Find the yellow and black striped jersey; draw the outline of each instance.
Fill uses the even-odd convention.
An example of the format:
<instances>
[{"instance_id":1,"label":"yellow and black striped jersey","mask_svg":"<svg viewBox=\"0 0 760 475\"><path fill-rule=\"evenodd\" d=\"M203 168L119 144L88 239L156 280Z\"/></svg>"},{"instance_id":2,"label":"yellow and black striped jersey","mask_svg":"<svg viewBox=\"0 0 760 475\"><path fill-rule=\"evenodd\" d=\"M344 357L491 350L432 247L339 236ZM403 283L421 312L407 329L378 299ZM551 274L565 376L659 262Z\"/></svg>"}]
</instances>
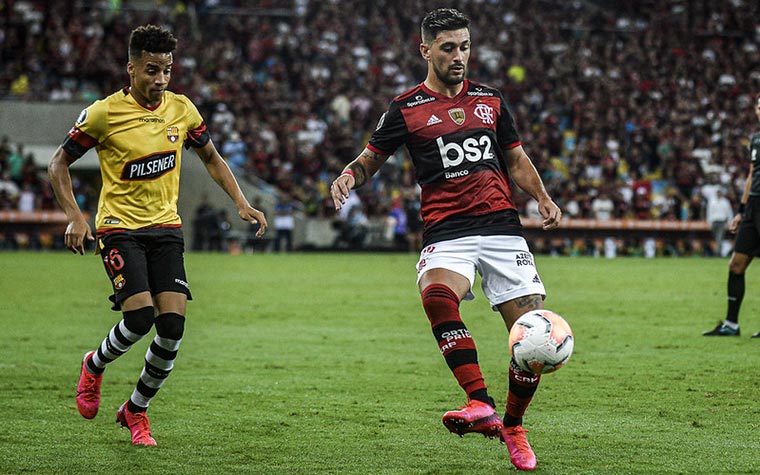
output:
<instances>
[{"instance_id":1,"label":"yellow and black striped jersey","mask_svg":"<svg viewBox=\"0 0 760 475\"><path fill-rule=\"evenodd\" d=\"M124 89L96 102L82 111L62 146L67 153L79 159L91 147L96 147L102 178L102 184L96 219L96 227L99 233L117 229L132 230L160 226L181 227L181 220L176 209L179 194L180 170L183 144L187 147L202 147L210 140L203 119L195 106L186 96L165 91L162 102L152 110L139 104L129 92L129 87Z\"/></svg>"}]
</instances>

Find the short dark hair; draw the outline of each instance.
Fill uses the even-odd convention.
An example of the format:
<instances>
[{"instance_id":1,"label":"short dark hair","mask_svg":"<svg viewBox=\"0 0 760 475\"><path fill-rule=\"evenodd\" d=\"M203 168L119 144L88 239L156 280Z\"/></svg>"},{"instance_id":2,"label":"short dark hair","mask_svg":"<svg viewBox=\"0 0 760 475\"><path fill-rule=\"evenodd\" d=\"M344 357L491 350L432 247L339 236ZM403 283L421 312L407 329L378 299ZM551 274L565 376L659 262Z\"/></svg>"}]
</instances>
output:
<instances>
[{"instance_id":1,"label":"short dark hair","mask_svg":"<svg viewBox=\"0 0 760 475\"><path fill-rule=\"evenodd\" d=\"M464 13L452 8L440 8L428 13L423 19L421 23L422 42L427 43L432 42L441 31L449 31L467 28L469 32L470 24L470 19Z\"/></svg>"},{"instance_id":2,"label":"short dark hair","mask_svg":"<svg viewBox=\"0 0 760 475\"><path fill-rule=\"evenodd\" d=\"M143 51L151 53L169 53L173 52L177 44L177 40L169 30L153 25L148 24L134 29L131 33L129 41L129 58L139 58Z\"/></svg>"}]
</instances>

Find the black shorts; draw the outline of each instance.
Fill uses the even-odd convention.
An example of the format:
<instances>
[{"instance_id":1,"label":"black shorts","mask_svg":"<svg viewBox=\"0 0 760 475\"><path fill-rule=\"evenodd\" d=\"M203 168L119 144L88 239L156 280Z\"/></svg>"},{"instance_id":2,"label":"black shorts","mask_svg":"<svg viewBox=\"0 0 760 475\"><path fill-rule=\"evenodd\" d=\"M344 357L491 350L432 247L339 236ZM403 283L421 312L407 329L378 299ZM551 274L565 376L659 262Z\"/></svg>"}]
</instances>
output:
<instances>
[{"instance_id":1,"label":"black shorts","mask_svg":"<svg viewBox=\"0 0 760 475\"><path fill-rule=\"evenodd\" d=\"M113 295L109 298L113 303L113 310L120 310L121 303L127 298L140 292L148 291L154 296L159 293L167 291L183 293L187 295L188 300L192 300L184 266L184 242L182 230L178 228L150 228L152 229L120 231L99 236L99 250L105 269L113 288Z\"/></svg>"},{"instance_id":2,"label":"black shorts","mask_svg":"<svg viewBox=\"0 0 760 475\"><path fill-rule=\"evenodd\" d=\"M734 251L740 253L752 256L760 256L760 196L750 196L746 204L746 207L737 231L734 247Z\"/></svg>"}]
</instances>

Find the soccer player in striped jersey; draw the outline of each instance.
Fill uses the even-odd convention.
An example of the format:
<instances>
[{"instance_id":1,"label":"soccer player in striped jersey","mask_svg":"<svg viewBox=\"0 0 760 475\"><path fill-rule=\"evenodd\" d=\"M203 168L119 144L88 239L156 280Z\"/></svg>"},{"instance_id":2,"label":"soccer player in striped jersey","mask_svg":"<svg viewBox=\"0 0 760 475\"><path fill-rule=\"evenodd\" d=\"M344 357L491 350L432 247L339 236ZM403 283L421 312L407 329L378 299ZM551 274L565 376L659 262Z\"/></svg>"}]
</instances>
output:
<instances>
[{"instance_id":1,"label":"soccer player in striped jersey","mask_svg":"<svg viewBox=\"0 0 760 475\"><path fill-rule=\"evenodd\" d=\"M156 334L146 353L144 368L130 397L117 411L117 422L129 428L133 445L156 446L146 412L150 403L172 370L183 335L187 300L192 298L184 266L184 240L177 208L183 146L194 149L212 178L232 199L242 220L260 225L258 237L266 231L267 223L264 214L250 205L229 168L211 141L202 117L188 97L168 91L177 40L168 30L151 25L137 27L130 35L127 68L131 85L85 108L49 163L49 175L58 200L69 220L64 237L66 247L75 253L84 254L86 240L94 240L113 288L113 309L122 311L123 317L110 331L97 349L86 353L81 366L76 401L79 412L84 418L93 419L98 412L103 374L107 366L155 328ZM101 172L102 182L96 218L96 238L74 199L69 167L93 146L97 151Z\"/></svg>"},{"instance_id":2,"label":"soccer player in striped jersey","mask_svg":"<svg viewBox=\"0 0 760 475\"><path fill-rule=\"evenodd\" d=\"M417 280L423 306L444 359L469 399L465 407L444 413L443 424L454 433L478 432L490 437L499 437L507 444L512 462L518 469L533 470L537 462L522 427L522 417L536 390L540 376L523 371L513 362L505 362L509 367L509 387L503 421L495 412L495 402L489 394L479 366L475 341L460 317L460 301L474 298L471 291L477 271L482 277L482 287L492 307L501 314L508 330L520 315L543 306L545 291L526 241L512 197L510 179L538 202L544 230L558 227L562 213L548 194L537 171L522 146L511 115L501 93L496 89L468 80L466 74L471 45L469 18L455 9L437 9L422 19L420 53L429 66L425 81L393 99L365 148L332 183L331 192L336 208L342 207L351 190L362 186L400 146L406 145L415 166L416 178L421 188L421 213L423 220L423 248L417 266Z\"/></svg>"}]
</instances>

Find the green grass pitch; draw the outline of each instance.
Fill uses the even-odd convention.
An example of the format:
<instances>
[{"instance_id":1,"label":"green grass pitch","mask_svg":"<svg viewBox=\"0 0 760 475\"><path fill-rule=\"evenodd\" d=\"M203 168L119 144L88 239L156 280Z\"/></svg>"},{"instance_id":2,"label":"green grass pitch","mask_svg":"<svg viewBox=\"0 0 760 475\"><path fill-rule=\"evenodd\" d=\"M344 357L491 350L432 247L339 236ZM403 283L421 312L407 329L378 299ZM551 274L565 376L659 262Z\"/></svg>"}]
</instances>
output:
<instances>
[{"instance_id":1,"label":"green grass pitch","mask_svg":"<svg viewBox=\"0 0 760 475\"><path fill-rule=\"evenodd\" d=\"M187 254L186 265L195 300L189 303L186 332L175 369L149 411L158 448L132 448L127 430L114 423L117 408L132 392L149 339L145 339L106 371L100 413L91 421L78 415L73 397L82 353L95 347L121 315L108 310L108 283L98 257L57 253L0 253L0 473L61 474L127 473L132 474L426 474L457 475L515 473L503 444L473 434L460 438L448 433L439 420L443 412L466 402L464 396L440 356L415 289L414 255L331 254L243 255ZM537 264L548 291L546 306L567 318L576 335L575 353L566 367L544 378L524 421L538 459L537 474L746 474L760 473L760 341L748 337L760 328L760 276L750 267L741 323L745 334L739 338L703 338L700 334L725 314L726 259L605 259L537 257ZM502 411L506 392L507 334L477 287L475 301L462 303L463 318L476 339L486 382Z\"/></svg>"}]
</instances>

